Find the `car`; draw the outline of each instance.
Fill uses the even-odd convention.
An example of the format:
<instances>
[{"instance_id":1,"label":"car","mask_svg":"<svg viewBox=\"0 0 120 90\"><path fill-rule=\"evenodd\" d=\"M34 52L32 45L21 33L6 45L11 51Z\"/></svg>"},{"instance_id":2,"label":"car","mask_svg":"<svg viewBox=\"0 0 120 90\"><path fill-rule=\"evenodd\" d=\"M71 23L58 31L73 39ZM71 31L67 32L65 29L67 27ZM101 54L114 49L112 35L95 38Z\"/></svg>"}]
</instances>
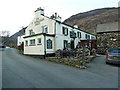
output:
<instances>
[{"instance_id":1,"label":"car","mask_svg":"<svg viewBox=\"0 0 120 90\"><path fill-rule=\"evenodd\" d=\"M1 51L5 50L3 49L6 48L4 44L0 43L0 51Z\"/></svg>"},{"instance_id":2,"label":"car","mask_svg":"<svg viewBox=\"0 0 120 90\"><path fill-rule=\"evenodd\" d=\"M106 49L102 47L98 47L96 53L99 54L105 55L106 53Z\"/></svg>"},{"instance_id":3,"label":"car","mask_svg":"<svg viewBox=\"0 0 120 90\"><path fill-rule=\"evenodd\" d=\"M120 48L112 48L108 50L107 49L106 60L106 64L110 63L113 64L120 64Z\"/></svg>"}]
</instances>

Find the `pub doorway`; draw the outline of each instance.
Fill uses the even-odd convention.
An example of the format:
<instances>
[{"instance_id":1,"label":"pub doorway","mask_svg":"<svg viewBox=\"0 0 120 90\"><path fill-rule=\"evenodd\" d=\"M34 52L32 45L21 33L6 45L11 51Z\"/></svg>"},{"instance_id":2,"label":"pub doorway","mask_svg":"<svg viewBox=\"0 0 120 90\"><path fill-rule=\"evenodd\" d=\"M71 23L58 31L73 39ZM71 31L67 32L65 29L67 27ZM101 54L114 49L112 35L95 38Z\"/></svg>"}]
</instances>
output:
<instances>
[{"instance_id":1,"label":"pub doorway","mask_svg":"<svg viewBox=\"0 0 120 90\"><path fill-rule=\"evenodd\" d=\"M71 44L71 49L74 49L74 41L72 39Z\"/></svg>"}]
</instances>

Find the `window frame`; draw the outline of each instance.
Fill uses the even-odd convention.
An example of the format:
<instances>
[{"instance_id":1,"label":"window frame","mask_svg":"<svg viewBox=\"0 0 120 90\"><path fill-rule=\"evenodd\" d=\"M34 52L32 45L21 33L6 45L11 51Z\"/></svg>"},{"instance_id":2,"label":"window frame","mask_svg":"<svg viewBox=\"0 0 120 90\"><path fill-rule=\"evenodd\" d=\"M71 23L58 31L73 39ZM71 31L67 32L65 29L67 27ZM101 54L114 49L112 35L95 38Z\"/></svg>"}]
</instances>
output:
<instances>
[{"instance_id":1,"label":"window frame","mask_svg":"<svg viewBox=\"0 0 120 90\"><path fill-rule=\"evenodd\" d=\"M38 44L36 45L41 45L42 44L41 40L42 42L41 38L39 38L37 39L38 43L37 41Z\"/></svg>"},{"instance_id":2,"label":"window frame","mask_svg":"<svg viewBox=\"0 0 120 90\"><path fill-rule=\"evenodd\" d=\"M77 32L77 37L80 38L81 38L81 32Z\"/></svg>"},{"instance_id":3,"label":"window frame","mask_svg":"<svg viewBox=\"0 0 120 90\"><path fill-rule=\"evenodd\" d=\"M48 27L49 26L46 25L42 26L42 33L48 33Z\"/></svg>"},{"instance_id":4,"label":"window frame","mask_svg":"<svg viewBox=\"0 0 120 90\"><path fill-rule=\"evenodd\" d=\"M85 38L88 40L90 40L90 35L86 34L85 33Z\"/></svg>"},{"instance_id":5,"label":"window frame","mask_svg":"<svg viewBox=\"0 0 120 90\"><path fill-rule=\"evenodd\" d=\"M68 34L68 28L66 27L62 27L62 35L63 33L66 37Z\"/></svg>"},{"instance_id":6,"label":"window frame","mask_svg":"<svg viewBox=\"0 0 120 90\"><path fill-rule=\"evenodd\" d=\"M47 49L53 49L53 41L50 39L48 39L47 42ZM48 41L51 41L51 47L48 47Z\"/></svg>"},{"instance_id":7,"label":"window frame","mask_svg":"<svg viewBox=\"0 0 120 90\"><path fill-rule=\"evenodd\" d=\"M93 36L91 36L91 40L95 39L95 37Z\"/></svg>"},{"instance_id":8,"label":"window frame","mask_svg":"<svg viewBox=\"0 0 120 90\"><path fill-rule=\"evenodd\" d=\"M36 44L35 43L35 39L31 39L30 42L29 46L35 46Z\"/></svg>"},{"instance_id":9,"label":"window frame","mask_svg":"<svg viewBox=\"0 0 120 90\"><path fill-rule=\"evenodd\" d=\"M25 40L25 46L28 46L28 40Z\"/></svg>"},{"instance_id":10,"label":"window frame","mask_svg":"<svg viewBox=\"0 0 120 90\"><path fill-rule=\"evenodd\" d=\"M30 30L29 31L29 35L34 35L35 33L34 34L33 29L32 29Z\"/></svg>"}]
</instances>

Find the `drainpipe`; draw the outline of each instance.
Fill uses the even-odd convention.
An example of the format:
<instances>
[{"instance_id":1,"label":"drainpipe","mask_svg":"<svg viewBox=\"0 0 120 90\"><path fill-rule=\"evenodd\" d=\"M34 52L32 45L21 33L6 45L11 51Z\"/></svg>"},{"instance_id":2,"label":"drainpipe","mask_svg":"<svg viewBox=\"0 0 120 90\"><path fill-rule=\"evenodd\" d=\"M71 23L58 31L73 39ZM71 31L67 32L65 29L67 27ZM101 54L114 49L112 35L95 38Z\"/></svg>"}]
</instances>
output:
<instances>
[{"instance_id":1,"label":"drainpipe","mask_svg":"<svg viewBox=\"0 0 120 90\"><path fill-rule=\"evenodd\" d=\"M56 31L56 21L55 23L54 26L55 24L54 28L54 32L55 36L54 41L54 51L56 51L56 43L57 45L56 41L56 37L57 39L56 34L57 36Z\"/></svg>"},{"instance_id":2,"label":"drainpipe","mask_svg":"<svg viewBox=\"0 0 120 90\"><path fill-rule=\"evenodd\" d=\"M46 58L46 35L44 33L44 55L45 53L44 58L45 60Z\"/></svg>"}]
</instances>

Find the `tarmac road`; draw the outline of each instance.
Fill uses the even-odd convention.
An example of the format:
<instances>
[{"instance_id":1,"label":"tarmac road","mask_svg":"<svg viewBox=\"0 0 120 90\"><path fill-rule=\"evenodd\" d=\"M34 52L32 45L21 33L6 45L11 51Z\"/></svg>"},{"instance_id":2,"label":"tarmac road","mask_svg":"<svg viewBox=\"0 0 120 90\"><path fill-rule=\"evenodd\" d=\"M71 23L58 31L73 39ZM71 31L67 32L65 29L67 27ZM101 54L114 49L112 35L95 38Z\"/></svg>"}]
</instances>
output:
<instances>
[{"instance_id":1,"label":"tarmac road","mask_svg":"<svg viewBox=\"0 0 120 90\"><path fill-rule=\"evenodd\" d=\"M0 89L2 89L2 50L0 50Z\"/></svg>"},{"instance_id":2,"label":"tarmac road","mask_svg":"<svg viewBox=\"0 0 120 90\"><path fill-rule=\"evenodd\" d=\"M14 49L8 48L2 52L2 87L5 88L118 88L118 67L116 66L110 65L106 65L104 59L106 58L103 56L99 57L95 58L95 59L92 63L88 64L88 68L86 69L79 69L63 65L54 63L36 58L34 58L27 56L21 55Z\"/></svg>"}]
</instances>

